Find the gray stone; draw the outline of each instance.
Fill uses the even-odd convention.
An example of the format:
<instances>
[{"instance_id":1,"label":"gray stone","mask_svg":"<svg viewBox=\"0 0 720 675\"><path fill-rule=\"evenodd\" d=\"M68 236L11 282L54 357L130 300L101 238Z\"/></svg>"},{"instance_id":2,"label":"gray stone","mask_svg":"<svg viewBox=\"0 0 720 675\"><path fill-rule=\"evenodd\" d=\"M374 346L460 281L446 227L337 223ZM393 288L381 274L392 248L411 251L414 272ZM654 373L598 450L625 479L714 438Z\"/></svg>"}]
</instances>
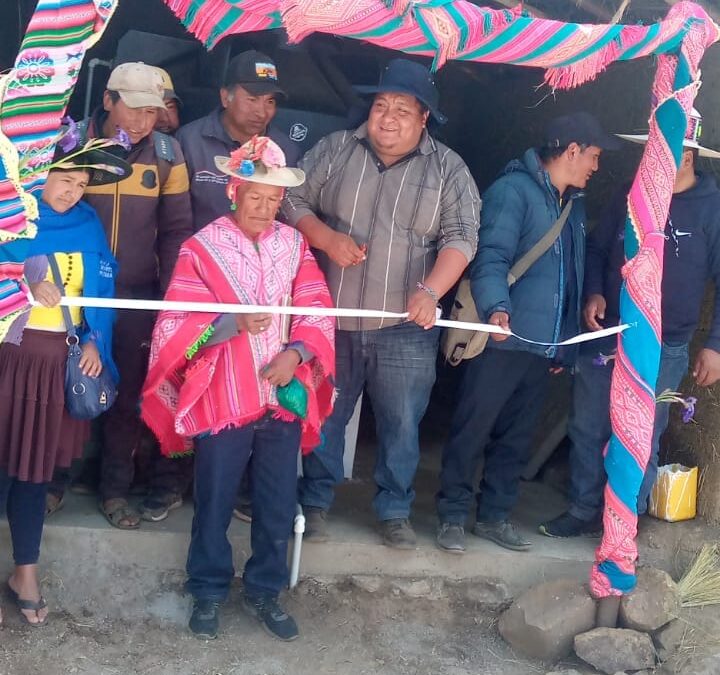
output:
<instances>
[{"instance_id":1,"label":"gray stone","mask_svg":"<svg viewBox=\"0 0 720 675\"><path fill-rule=\"evenodd\" d=\"M467 600L492 608L497 608L508 604L512 599L512 595L506 583L500 580L478 578L473 580L465 586L464 593Z\"/></svg>"},{"instance_id":2,"label":"gray stone","mask_svg":"<svg viewBox=\"0 0 720 675\"><path fill-rule=\"evenodd\" d=\"M693 631L687 622L675 619L656 632L653 637L659 659L664 662L672 655L689 635Z\"/></svg>"},{"instance_id":3,"label":"gray stone","mask_svg":"<svg viewBox=\"0 0 720 675\"><path fill-rule=\"evenodd\" d=\"M584 586L575 581L563 579L541 584L521 594L501 616L499 623L499 631L503 638L516 650L527 656L545 661L555 661L568 655L571 651L574 637L594 627L596 605Z\"/></svg>"},{"instance_id":4,"label":"gray stone","mask_svg":"<svg viewBox=\"0 0 720 675\"><path fill-rule=\"evenodd\" d=\"M680 609L680 601L677 586L670 576L664 571L652 568L642 568L637 571L637 585L634 591L622 597L620 609L620 620L625 627L638 631L651 632L660 628L677 616Z\"/></svg>"},{"instance_id":5,"label":"gray stone","mask_svg":"<svg viewBox=\"0 0 720 675\"><path fill-rule=\"evenodd\" d=\"M631 671L654 667L656 659L655 651L650 635L627 629L597 628L576 636L574 640L575 652L583 660L603 672L611 675L620 670L627 670Z\"/></svg>"}]
</instances>

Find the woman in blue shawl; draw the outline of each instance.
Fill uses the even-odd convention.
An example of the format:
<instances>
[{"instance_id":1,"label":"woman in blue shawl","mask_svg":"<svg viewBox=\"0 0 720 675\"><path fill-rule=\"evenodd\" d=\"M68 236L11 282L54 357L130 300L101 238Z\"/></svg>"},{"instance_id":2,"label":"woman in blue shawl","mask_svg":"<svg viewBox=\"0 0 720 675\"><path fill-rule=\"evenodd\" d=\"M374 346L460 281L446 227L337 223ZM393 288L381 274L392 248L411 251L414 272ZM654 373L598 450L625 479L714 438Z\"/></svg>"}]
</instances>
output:
<instances>
[{"instance_id":1,"label":"woman in blue shawl","mask_svg":"<svg viewBox=\"0 0 720 675\"><path fill-rule=\"evenodd\" d=\"M7 515L10 528L15 568L7 583L6 592L15 603L23 620L34 628L47 623L47 608L39 587L37 565L46 506L47 489L56 468L69 467L73 459L80 457L89 433L89 422L69 417L65 408L64 383L67 357L66 328L59 303L61 295L49 265L49 257L57 260L65 295L113 298L116 262L108 246L102 225L92 207L80 201L86 186L115 182L128 176L133 169L126 162L98 147L98 141L82 146L72 133L67 133L60 142L43 190L36 237L2 245L1 254L25 258L24 275L37 305L15 321L0 348L0 472L5 473L7 482ZM117 380L117 371L112 359L111 340L113 309L71 308L71 315L80 339L83 353L81 367L87 375L96 376L106 367Z\"/></svg>"}]
</instances>

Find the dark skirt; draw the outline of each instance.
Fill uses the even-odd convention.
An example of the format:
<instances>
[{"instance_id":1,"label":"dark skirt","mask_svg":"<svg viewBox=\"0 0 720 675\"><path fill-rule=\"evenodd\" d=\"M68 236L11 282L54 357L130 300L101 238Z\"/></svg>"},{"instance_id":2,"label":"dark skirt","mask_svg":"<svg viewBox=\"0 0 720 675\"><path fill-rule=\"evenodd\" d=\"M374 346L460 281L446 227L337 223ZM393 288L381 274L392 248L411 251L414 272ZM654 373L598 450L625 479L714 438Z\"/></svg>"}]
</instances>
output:
<instances>
[{"instance_id":1,"label":"dark skirt","mask_svg":"<svg viewBox=\"0 0 720 675\"><path fill-rule=\"evenodd\" d=\"M80 457L90 434L89 422L69 417L64 404L64 382L67 356L66 333L26 329L23 333L21 345L0 343L0 469L19 480L37 483L50 482L56 467L69 467L73 460Z\"/></svg>"}]
</instances>

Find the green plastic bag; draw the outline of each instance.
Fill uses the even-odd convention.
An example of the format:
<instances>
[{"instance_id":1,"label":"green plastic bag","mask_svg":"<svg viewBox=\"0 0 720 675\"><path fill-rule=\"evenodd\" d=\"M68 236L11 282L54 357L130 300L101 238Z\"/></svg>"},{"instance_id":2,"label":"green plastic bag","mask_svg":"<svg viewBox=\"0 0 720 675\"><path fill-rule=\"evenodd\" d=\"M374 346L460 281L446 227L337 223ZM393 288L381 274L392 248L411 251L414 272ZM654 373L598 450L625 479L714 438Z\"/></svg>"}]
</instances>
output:
<instances>
[{"instance_id":1,"label":"green plastic bag","mask_svg":"<svg viewBox=\"0 0 720 675\"><path fill-rule=\"evenodd\" d=\"M304 386L297 378L293 377L291 381L286 385L277 388L277 396L279 404L284 408L304 420L307 414L308 397L307 392Z\"/></svg>"}]
</instances>

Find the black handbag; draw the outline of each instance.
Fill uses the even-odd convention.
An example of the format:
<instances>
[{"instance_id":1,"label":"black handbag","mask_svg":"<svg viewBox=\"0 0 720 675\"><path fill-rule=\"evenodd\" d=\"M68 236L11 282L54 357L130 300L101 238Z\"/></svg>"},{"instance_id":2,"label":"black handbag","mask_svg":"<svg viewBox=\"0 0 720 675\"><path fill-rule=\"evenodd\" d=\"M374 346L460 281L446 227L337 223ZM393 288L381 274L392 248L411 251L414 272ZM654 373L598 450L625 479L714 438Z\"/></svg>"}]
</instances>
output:
<instances>
[{"instance_id":1,"label":"black handbag","mask_svg":"<svg viewBox=\"0 0 720 675\"><path fill-rule=\"evenodd\" d=\"M69 311L68 307L61 306L67 333L68 354L65 379L65 406L70 416L74 418L88 420L93 419L109 409L115 401L117 396L117 389L109 370L103 366L100 376L94 377L83 374L79 364L82 356L82 351L79 345L79 339ZM49 254L48 259L55 282L62 295L64 295L64 287L55 255Z\"/></svg>"}]
</instances>

